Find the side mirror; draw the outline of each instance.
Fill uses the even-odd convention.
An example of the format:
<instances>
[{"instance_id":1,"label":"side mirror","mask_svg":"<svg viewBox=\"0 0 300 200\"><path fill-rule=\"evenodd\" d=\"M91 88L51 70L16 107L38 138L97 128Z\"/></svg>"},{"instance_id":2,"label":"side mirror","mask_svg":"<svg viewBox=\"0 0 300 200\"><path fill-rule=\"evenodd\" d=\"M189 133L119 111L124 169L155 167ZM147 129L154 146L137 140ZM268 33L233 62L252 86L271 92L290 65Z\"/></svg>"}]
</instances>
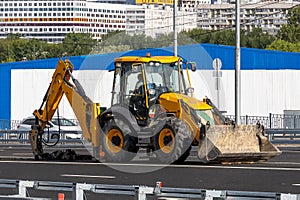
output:
<instances>
[{"instance_id":1,"label":"side mirror","mask_svg":"<svg viewBox=\"0 0 300 200\"><path fill-rule=\"evenodd\" d=\"M188 62L187 65L187 67L193 71L194 72L195 72L197 67L195 62Z\"/></svg>"},{"instance_id":2,"label":"side mirror","mask_svg":"<svg viewBox=\"0 0 300 200\"><path fill-rule=\"evenodd\" d=\"M192 87L188 87L187 89L187 93L193 93L194 92L194 88Z\"/></svg>"},{"instance_id":3,"label":"side mirror","mask_svg":"<svg viewBox=\"0 0 300 200\"><path fill-rule=\"evenodd\" d=\"M192 87L188 87L186 90L188 96L192 97L194 92L194 88Z\"/></svg>"}]
</instances>

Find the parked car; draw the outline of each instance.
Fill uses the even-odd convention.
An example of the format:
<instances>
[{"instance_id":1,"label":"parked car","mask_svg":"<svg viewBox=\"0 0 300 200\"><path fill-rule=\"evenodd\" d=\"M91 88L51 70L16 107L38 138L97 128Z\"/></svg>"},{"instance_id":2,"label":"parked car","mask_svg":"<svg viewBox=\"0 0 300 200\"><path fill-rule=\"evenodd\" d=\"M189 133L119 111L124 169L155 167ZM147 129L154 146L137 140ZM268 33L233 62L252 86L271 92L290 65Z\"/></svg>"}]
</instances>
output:
<instances>
[{"instance_id":1,"label":"parked car","mask_svg":"<svg viewBox=\"0 0 300 200\"><path fill-rule=\"evenodd\" d=\"M72 121L63 117L53 117L51 121L48 122L46 127L44 131L48 132L49 129L50 137L52 140L56 132L56 137L59 130L64 133L65 139L81 139L82 135L82 132L81 127ZM18 130L30 131L31 130L31 126L35 123L35 119L32 115L32 117L28 117L23 120L22 121L17 127Z\"/></svg>"}]
</instances>

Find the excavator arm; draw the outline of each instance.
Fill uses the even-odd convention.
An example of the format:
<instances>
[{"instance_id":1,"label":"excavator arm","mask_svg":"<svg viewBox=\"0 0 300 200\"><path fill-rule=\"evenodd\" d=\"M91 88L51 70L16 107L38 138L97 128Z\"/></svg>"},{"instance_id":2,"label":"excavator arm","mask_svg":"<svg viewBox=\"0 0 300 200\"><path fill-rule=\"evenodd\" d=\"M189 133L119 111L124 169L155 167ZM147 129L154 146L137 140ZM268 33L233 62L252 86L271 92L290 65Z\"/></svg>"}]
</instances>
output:
<instances>
[{"instance_id":1,"label":"excavator arm","mask_svg":"<svg viewBox=\"0 0 300 200\"><path fill-rule=\"evenodd\" d=\"M97 117L99 116L100 112L100 106L98 103L94 103L90 98L86 96L84 91L82 87L78 81L73 77L72 73L74 70L72 63L68 60L59 60L58 64L54 73L52 77L52 80L46 93L43 99L43 102L38 110L35 110L33 113L36 119L29 136L33 152L36 159L43 159L44 154L43 149L42 136L46 127L47 122L51 120L54 114L58 107L63 95L65 95L78 120L81 127L83 136L86 142L91 142L94 149L94 154L98 151L100 144L100 128ZM100 155L92 155L97 159Z\"/></svg>"}]
</instances>

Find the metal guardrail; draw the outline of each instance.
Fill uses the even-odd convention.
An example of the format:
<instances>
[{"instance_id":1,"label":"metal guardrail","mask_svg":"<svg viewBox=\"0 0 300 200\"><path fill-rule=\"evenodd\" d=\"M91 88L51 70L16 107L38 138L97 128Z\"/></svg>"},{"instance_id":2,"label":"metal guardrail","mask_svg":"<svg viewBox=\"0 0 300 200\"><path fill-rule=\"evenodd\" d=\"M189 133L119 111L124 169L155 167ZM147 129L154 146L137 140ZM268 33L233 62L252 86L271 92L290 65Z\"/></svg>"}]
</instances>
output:
<instances>
[{"instance_id":1,"label":"metal guardrail","mask_svg":"<svg viewBox=\"0 0 300 200\"><path fill-rule=\"evenodd\" d=\"M265 133L269 140L273 143L285 143L296 144L300 144L300 129L265 129ZM8 143L12 142L19 143L29 143L29 132L27 131L13 130L0 130L0 143ZM60 136L59 143L65 144L70 143L78 143L80 144L84 142L82 138L80 139L67 139L65 135L70 132L64 131L60 131ZM49 143L53 143L57 141L56 139L50 139ZM59 134L56 132L51 132L51 134L55 133Z\"/></svg>"},{"instance_id":2,"label":"metal guardrail","mask_svg":"<svg viewBox=\"0 0 300 200\"><path fill-rule=\"evenodd\" d=\"M6 120L0 119L0 130L3 129L11 129L15 130L19 127L17 126L23 121L21 120ZM67 119L73 122L78 125L79 125L79 123L77 119Z\"/></svg>"},{"instance_id":3,"label":"metal guardrail","mask_svg":"<svg viewBox=\"0 0 300 200\"><path fill-rule=\"evenodd\" d=\"M243 116L240 117L241 121L241 124L255 124L258 122L264 126L265 128L276 129L300 129L300 115L282 114L275 114L269 113L269 116L251 116L247 115ZM227 118L234 120L236 116L232 115L226 115Z\"/></svg>"},{"instance_id":4,"label":"metal guardrail","mask_svg":"<svg viewBox=\"0 0 300 200\"><path fill-rule=\"evenodd\" d=\"M241 116L241 123L244 124L255 124L259 122L267 128L286 129L296 129L300 128L300 115L292 114L277 114L269 113L269 115L267 116L251 116L249 115ZM4 128L11 129L17 129L18 126L21 122L21 120L1 120L0 118L0 129L6 129ZM236 116L232 115L226 115L227 118L234 120ZM78 124L78 120L76 119L69 119L74 123Z\"/></svg>"},{"instance_id":5,"label":"metal guardrail","mask_svg":"<svg viewBox=\"0 0 300 200\"><path fill-rule=\"evenodd\" d=\"M14 188L18 191L17 194L7 195L6 198L15 197L19 199L28 199L39 198L37 197L28 197L27 189L66 192L72 192L72 200L88 200L84 192L90 192L96 194L127 195L136 200L146 200L148 196L153 196L157 199L164 198L174 198L197 199L210 200L217 199L221 200L246 198L250 199L287 200L300 200L300 194L273 193L269 192L250 192L244 191L210 190L201 189L181 188L162 187L162 182L156 182L156 187L150 187L142 185L119 185L97 184L76 183L60 182L34 181L0 179L0 188Z\"/></svg>"},{"instance_id":6,"label":"metal guardrail","mask_svg":"<svg viewBox=\"0 0 300 200\"><path fill-rule=\"evenodd\" d=\"M29 133L28 131L16 130L0 130L0 143L7 143L11 142L24 143L29 143ZM47 132L45 134L45 139L47 142L48 143L54 143L57 141L57 137L55 137L51 138L51 134L52 135L56 136L59 135L59 143L83 143L82 134L78 132L78 133L81 137L78 139L68 139L65 135L73 132L65 131L56 132L54 131L50 131L49 134L49 136Z\"/></svg>"},{"instance_id":7,"label":"metal guardrail","mask_svg":"<svg viewBox=\"0 0 300 200\"><path fill-rule=\"evenodd\" d=\"M300 115L292 114L277 114L269 113L269 115L267 116L251 116L249 115L241 116L241 124L255 124L260 121L260 124L264 125L265 128L276 129L300 129ZM18 126L21 122L21 120L1 120L0 118L0 130L3 129L17 129ZM230 119L234 120L236 116L232 115L228 115L224 116ZM78 124L78 120L76 119L68 119L70 120L76 124Z\"/></svg>"},{"instance_id":8,"label":"metal guardrail","mask_svg":"<svg viewBox=\"0 0 300 200\"><path fill-rule=\"evenodd\" d=\"M272 143L276 143L293 144L300 144L300 129L265 129L265 133L268 138L268 140L272 142Z\"/></svg>"}]
</instances>

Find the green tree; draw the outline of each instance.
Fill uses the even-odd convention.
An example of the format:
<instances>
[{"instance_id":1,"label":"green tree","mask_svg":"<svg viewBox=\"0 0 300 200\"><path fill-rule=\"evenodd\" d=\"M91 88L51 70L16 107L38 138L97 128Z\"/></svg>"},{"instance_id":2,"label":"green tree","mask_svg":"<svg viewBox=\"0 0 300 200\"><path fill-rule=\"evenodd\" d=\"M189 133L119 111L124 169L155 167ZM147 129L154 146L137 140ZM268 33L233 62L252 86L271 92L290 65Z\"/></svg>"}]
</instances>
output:
<instances>
[{"instance_id":1,"label":"green tree","mask_svg":"<svg viewBox=\"0 0 300 200\"><path fill-rule=\"evenodd\" d=\"M29 49L27 49L28 45L28 40L21 38L17 39L16 39L11 42L11 46L13 53L12 58L17 61L27 60L27 57L29 53Z\"/></svg>"},{"instance_id":2,"label":"green tree","mask_svg":"<svg viewBox=\"0 0 300 200\"><path fill-rule=\"evenodd\" d=\"M130 44L131 37L123 31L113 31L115 32L111 32L103 36L102 39L101 43L97 43L99 44L93 48L93 53L103 53L118 52L130 50L132 48Z\"/></svg>"},{"instance_id":3,"label":"green tree","mask_svg":"<svg viewBox=\"0 0 300 200\"><path fill-rule=\"evenodd\" d=\"M209 42L209 43L214 44L232 45L235 45L235 32L232 30L217 30L219 31L215 31L208 33L210 37Z\"/></svg>"},{"instance_id":4,"label":"green tree","mask_svg":"<svg viewBox=\"0 0 300 200\"><path fill-rule=\"evenodd\" d=\"M188 36L187 32L183 31L184 32L179 32L178 35L178 44L181 45L186 45L196 43L196 41L192 39L192 38Z\"/></svg>"},{"instance_id":5,"label":"green tree","mask_svg":"<svg viewBox=\"0 0 300 200\"><path fill-rule=\"evenodd\" d=\"M197 42L200 43L209 43L210 39L210 31L205 30L197 28L195 29L193 29L187 32L186 31L186 35L187 35Z\"/></svg>"},{"instance_id":6,"label":"green tree","mask_svg":"<svg viewBox=\"0 0 300 200\"><path fill-rule=\"evenodd\" d=\"M277 39L285 40L285 41L293 43L298 42L300 41L300 6L297 6L290 10L287 16L288 17L288 21L286 25L283 25L276 35L277 37Z\"/></svg>"},{"instance_id":7,"label":"green tree","mask_svg":"<svg viewBox=\"0 0 300 200\"><path fill-rule=\"evenodd\" d=\"M173 44L173 33L170 34L169 35L167 34L163 34L157 35L157 37L152 39L152 45L148 47L155 48L165 47L172 46Z\"/></svg>"},{"instance_id":8,"label":"green tree","mask_svg":"<svg viewBox=\"0 0 300 200\"><path fill-rule=\"evenodd\" d=\"M300 42L293 43L279 39L276 40L269 45L268 45L266 49L271 50L277 50L289 52L299 52L300 50Z\"/></svg>"},{"instance_id":9,"label":"green tree","mask_svg":"<svg viewBox=\"0 0 300 200\"><path fill-rule=\"evenodd\" d=\"M264 33L261 28L254 28L251 32L247 32L245 36L245 44L243 45L244 47L257 48L264 49L275 40L275 37L268 34L269 33Z\"/></svg>"},{"instance_id":10,"label":"green tree","mask_svg":"<svg viewBox=\"0 0 300 200\"><path fill-rule=\"evenodd\" d=\"M102 42L116 35L120 35L122 32L122 34L126 32L124 31L120 31L116 30L116 31L109 32L106 34L101 36L102 40Z\"/></svg>"},{"instance_id":11,"label":"green tree","mask_svg":"<svg viewBox=\"0 0 300 200\"><path fill-rule=\"evenodd\" d=\"M17 34L9 33L7 37L8 40L16 40L21 38L21 36L18 32Z\"/></svg>"},{"instance_id":12,"label":"green tree","mask_svg":"<svg viewBox=\"0 0 300 200\"><path fill-rule=\"evenodd\" d=\"M64 53L62 53L68 56L81 55L86 55L90 53L95 45L96 45L96 41L93 39L92 38L90 34L84 33L70 33L65 36L65 37L62 44L63 45Z\"/></svg>"},{"instance_id":13,"label":"green tree","mask_svg":"<svg viewBox=\"0 0 300 200\"><path fill-rule=\"evenodd\" d=\"M12 34L8 34L8 37L5 39L1 39L0 42L0 56L1 54L0 60L2 63L5 62L12 62L16 61L14 51L13 44L14 40L17 40L21 37L18 35Z\"/></svg>"},{"instance_id":14,"label":"green tree","mask_svg":"<svg viewBox=\"0 0 300 200\"><path fill-rule=\"evenodd\" d=\"M299 26L300 20L300 6L297 6L292 9L289 12L287 16L288 20L287 24L282 26L278 32L276 36L277 39L267 46L267 49L276 50L286 51L291 52L300 52L300 24Z\"/></svg>"},{"instance_id":15,"label":"green tree","mask_svg":"<svg viewBox=\"0 0 300 200\"><path fill-rule=\"evenodd\" d=\"M7 39L0 39L0 63L2 63L6 62L10 54L9 49L9 44Z\"/></svg>"},{"instance_id":16,"label":"green tree","mask_svg":"<svg viewBox=\"0 0 300 200\"><path fill-rule=\"evenodd\" d=\"M45 48L45 54L46 58L53 58L57 57L62 58L60 57L66 56L67 53L65 53L65 46L62 44L48 44Z\"/></svg>"}]
</instances>

